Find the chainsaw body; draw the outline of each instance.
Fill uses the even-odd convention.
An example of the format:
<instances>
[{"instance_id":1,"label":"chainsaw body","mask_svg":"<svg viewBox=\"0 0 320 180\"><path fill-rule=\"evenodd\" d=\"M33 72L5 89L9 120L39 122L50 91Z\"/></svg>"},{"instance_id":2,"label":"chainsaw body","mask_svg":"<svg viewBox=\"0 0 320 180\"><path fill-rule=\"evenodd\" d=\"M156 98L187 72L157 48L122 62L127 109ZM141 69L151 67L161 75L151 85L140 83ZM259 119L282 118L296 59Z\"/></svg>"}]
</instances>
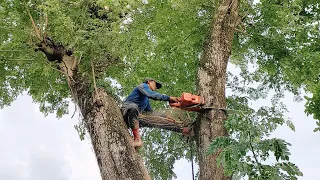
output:
<instances>
[{"instance_id":1,"label":"chainsaw body","mask_svg":"<svg viewBox=\"0 0 320 180\"><path fill-rule=\"evenodd\" d=\"M172 107L175 107L183 109L189 111L200 111L202 105L204 105L204 98L200 96L194 95L190 93L183 93L181 96L181 101L179 102L174 103L170 103L171 108Z\"/></svg>"}]
</instances>

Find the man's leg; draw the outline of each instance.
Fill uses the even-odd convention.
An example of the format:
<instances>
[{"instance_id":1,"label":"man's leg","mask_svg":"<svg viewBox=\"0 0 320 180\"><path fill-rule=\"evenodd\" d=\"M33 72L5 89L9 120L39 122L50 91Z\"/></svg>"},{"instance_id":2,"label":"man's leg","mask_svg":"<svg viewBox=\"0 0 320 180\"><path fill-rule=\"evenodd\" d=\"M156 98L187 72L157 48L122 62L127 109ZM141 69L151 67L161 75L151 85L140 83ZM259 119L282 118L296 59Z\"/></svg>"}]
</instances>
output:
<instances>
[{"instance_id":1,"label":"man's leg","mask_svg":"<svg viewBox=\"0 0 320 180\"><path fill-rule=\"evenodd\" d=\"M128 126L129 127L130 127L133 133L134 138L133 145L135 147L139 147L143 146L143 141L142 143L141 137L139 133L139 123L138 119L139 111L137 105L133 104L129 104L124 108L126 108L124 112L123 110L124 118Z\"/></svg>"},{"instance_id":2,"label":"man's leg","mask_svg":"<svg viewBox=\"0 0 320 180\"><path fill-rule=\"evenodd\" d=\"M139 121L137 119L133 119L133 125L132 130L134 138L133 146L136 147L142 147L143 145L143 143L141 137L139 133Z\"/></svg>"}]
</instances>

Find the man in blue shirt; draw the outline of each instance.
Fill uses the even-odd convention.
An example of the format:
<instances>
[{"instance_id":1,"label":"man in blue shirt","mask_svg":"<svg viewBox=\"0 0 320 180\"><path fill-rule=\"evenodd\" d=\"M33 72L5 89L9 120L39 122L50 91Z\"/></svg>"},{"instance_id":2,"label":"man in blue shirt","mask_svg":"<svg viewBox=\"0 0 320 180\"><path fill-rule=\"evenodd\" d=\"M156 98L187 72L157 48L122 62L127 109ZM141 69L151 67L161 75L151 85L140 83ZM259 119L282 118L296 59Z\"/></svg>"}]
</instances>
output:
<instances>
[{"instance_id":1,"label":"man in blue shirt","mask_svg":"<svg viewBox=\"0 0 320 180\"><path fill-rule=\"evenodd\" d=\"M159 89L163 86L158 82L151 78L146 78L144 82L135 87L131 93L126 99L122 108L121 107L122 113L122 114L126 123L132 130L134 138L133 146L135 147L139 147L143 146L143 141L142 143L141 137L139 133L139 124L138 117L139 113L152 112L152 108L150 104L149 99L150 98L154 100L159 100L163 101L176 102L180 101L180 98L176 97L171 97L154 91L157 89Z\"/></svg>"}]
</instances>

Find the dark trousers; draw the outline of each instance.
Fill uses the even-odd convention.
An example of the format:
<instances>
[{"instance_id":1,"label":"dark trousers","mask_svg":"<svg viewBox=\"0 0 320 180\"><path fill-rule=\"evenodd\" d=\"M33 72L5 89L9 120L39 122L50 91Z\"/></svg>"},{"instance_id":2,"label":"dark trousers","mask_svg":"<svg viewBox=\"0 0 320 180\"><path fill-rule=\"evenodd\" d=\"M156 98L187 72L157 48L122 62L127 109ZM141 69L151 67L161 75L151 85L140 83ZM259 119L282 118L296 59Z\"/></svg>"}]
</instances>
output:
<instances>
[{"instance_id":1,"label":"dark trousers","mask_svg":"<svg viewBox=\"0 0 320 180\"><path fill-rule=\"evenodd\" d=\"M134 121L137 120L138 120L139 110L138 106L134 103L124 103L122 107L121 108L122 115L124 119L124 120L126 123L128 128L133 128L134 124Z\"/></svg>"},{"instance_id":2,"label":"dark trousers","mask_svg":"<svg viewBox=\"0 0 320 180\"><path fill-rule=\"evenodd\" d=\"M136 120L139 121L139 127L158 127L158 125L157 124L153 124L147 119L139 119L139 115L140 111L136 103L124 103L122 107L121 108L122 115L126 124L128 128L133 128L135 119ZM156 116L165 118L166 116L165 114L151 111L149 112L143 112L144 115ZM169 128L170 131L173 128ZM167 128L162 128L165 129Z\"/></svg>"}]
</instances>

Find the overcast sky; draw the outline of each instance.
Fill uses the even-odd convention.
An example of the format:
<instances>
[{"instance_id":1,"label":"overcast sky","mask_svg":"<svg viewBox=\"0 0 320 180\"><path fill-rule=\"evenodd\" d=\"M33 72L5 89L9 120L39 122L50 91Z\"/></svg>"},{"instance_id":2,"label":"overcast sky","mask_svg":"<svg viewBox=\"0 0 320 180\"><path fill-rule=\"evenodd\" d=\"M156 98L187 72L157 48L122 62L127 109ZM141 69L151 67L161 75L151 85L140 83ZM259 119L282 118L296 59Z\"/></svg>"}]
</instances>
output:
<instances>
[{"instance_id":1,"label":"overcast sky","mask_svg":"<svg viewBox=\"0 0 320 180\"><path fill-rule=\"evenodd\" d=\"M11 106L0 110L0 160L0 180L101 180L90 142L86 141L80 141L77 133L73 126L78 122L79 119L66 116L58 121L53 114L46 117L38 111L38 106L32 103L31 97L24 95L19 97ZM319 157L320 147L319 143L320 137L320 133L314 133L313 130L316 126L315 122L311 117L307 117L304 113L304 102L296 103L292 101L292 96L288 95L285 101L290 112L288 115L292 120L297 128L295 133L285 126L278 129L272 136L284 139L292 144L290 148L292 155L290 158L292 162L297 164L304 174L304 177L298 179L305 180L320 180L320 155ZM175 167L175 171L178 176L178 180L191 180L191 164L181 160ZM252 105L261 105L267 102L262 100Z\"/></svg>"},{"instance_id":2,"label":"overcast sky","mask_svg":"<svg viewBox=\"0 0 320 180\"><path fill-rule=\"evenodd\" d=\"M10 106L0 111L0 140L1 144L0 153L0 179L3 180L89 180L97 180L101 179L92 149L88 141L80 141L77 133L73 126L78 120L77 118L65 117L59 120L53 115L46 117L38 111L38 106L32 103L32 99L28 96L19 96L17 100Z\"/></svg>"}]
</instances>

